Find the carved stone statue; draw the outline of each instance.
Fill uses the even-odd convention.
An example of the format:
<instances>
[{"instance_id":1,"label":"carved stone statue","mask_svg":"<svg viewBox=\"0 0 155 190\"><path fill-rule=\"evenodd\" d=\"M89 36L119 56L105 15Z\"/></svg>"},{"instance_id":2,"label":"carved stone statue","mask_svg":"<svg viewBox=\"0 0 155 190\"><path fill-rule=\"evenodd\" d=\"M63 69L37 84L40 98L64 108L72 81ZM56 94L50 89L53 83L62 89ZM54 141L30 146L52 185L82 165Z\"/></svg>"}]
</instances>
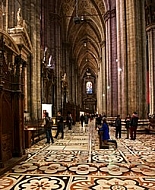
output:
<instances>
[{"instance_id":1,"label":"carved stone statue","mask_svg":"<svg viewBox=\"0 0 155 190\"><path fill-rule=\"evenodd\" d=\"M17 12L17 26L22 27L23 25L23 20L21 10L21 8L19 8Z\"/></svg>"},{"instance_id":2,"label":"carved stone statue","mask_svg":"<svg viewBox=\"0 0 155 190\"><path fill-rule=\"evenodd\" d=\"M67 87L67 77L65 72L64 75L63 75L61 80L62 82L62 88Z\"/></svg>"}]
</instances>

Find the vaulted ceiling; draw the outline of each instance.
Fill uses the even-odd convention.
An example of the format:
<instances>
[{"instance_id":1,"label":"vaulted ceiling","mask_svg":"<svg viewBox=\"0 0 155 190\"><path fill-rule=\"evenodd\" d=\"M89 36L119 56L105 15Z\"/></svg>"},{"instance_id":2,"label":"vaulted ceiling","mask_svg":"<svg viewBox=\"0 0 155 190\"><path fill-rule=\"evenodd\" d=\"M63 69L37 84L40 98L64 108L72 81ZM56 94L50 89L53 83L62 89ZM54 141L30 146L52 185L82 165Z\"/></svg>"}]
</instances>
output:
<instances>
[{"instance_id":1,"label":"vaulted ceiling","mask_svg":"<svg viewBox=\"0 0 155 190\"><path fill-rule=\"evenodd\" d=\"M95 76L98 70L102 58L101 49L102 44L105 40L105 25L103 15L104 17L105 12L105 8L103 2L103 0L96 0L98 1L90 0L63 0L62 5L60 11L63 18L63 20L64 26L67 32L65 37L70 45L71 48L70 53L78 66L81 78L82 77L83 77L87 69L89 68L93 74Z\"/></svg>"}]
</instances>

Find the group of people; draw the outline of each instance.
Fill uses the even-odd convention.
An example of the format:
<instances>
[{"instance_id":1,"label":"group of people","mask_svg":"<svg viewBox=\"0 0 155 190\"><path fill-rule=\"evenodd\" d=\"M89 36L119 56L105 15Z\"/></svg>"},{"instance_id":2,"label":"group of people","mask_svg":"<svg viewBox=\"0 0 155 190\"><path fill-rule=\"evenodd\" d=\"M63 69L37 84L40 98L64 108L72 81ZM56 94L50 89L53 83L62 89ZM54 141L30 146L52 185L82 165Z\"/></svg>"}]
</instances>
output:
<instances>
[{"instance_id":1,"label":"group of people","mask_svg":"<svg viewBox=\"0 0 155 190\"><path fill-rule=\"evenodd\" d=\"M127 138L128 140L130 135L131 140L136 140L136 134L138 123L138 114L135 112L133 112L132 116L129 115L129 113L125 119L125 125L127 132ZM104 144L107 144L108 140L110 139L109 128L106 118L106 115L98 115L96 118L96 128L99 132L99 133L102 137L102 142L103 140ZM50 140L53 144L54 143L54 139L53 138L51 128L52 130L53 123L48 114L48 112L45 112L45 118L44 116L45 121L45 125L44 125L46 136L47 142L45 143L50 143ZM60 112L58 112L56 118L57 130L56 134L54 138L57 138L61 133L61 139L65 138L64 137L64 119ZM115 137L117 138L121 138L121 131L122 126L121 119L120 115L117 115L114 125L115 125ZM66 118L66 123L68 127L68 130L71 130L72 128L73 121L71 113L68 113L67 117ZM88 124L88 116L86 115L81 115L80 117L81 125L83 128L83 123Z\"/></svg>"},{"instance_id":2,"label":"group of people","mask_svg":"<svg viewBox=\"0 0 155 190\"><path fill-rule=\"evenodd\" d=\"M130 135L130 139L133 140L137 139L136 138L136 135L138 123L138 116L137 112L133 112L132 116L131 117L129 113L125 119L125 125L127 132L127 137L125 138L129 139L129 135ZM116 132L115 135L116 138L121 138L121 125L122 127L120 115L117 115L117 117L115 121Z\"/></svg>"},{"instance_id":3,"label":"group of people","mask_svg":"<svg viewBox=\"0 0 155 190\"><path fill-rule=\"evenodd\" d=\"M83 113L80 117L81 127L83 127L85 123L87 126L89 118L87 114L84 115Z\"/></svg>"},{"instance_id":4,"label":"group of people","mask_svg":"<svg viewBox=\"0 0 155 190\"><path fill-rule=\"evenodd\" d=\"M47 139L46 143L50 143L50 140L53 144L54 142L54 140L52 134L52 130L53 122L51 118L49 116L48 112L45 112L44 114L44 118L45 122L44 127L46 135L46 139ZM56 138L57 139L59 135L60 133L61 135L61 139L65 138L64 137L64 120L63 115L62 117L60 110L57 114L56 119L57 130L56 134L54 138ZM69 130L71 130L73 121L71 113L68 113L67 117L66 118L66 123L68 127Z\"/></svg>"},{"instance_id":5,"label":"group of people","mask_svg":"<svg viewBox=\"0 0 155 190\"><path fill-rule=\"evenodd\" d=\"M136 135L138 123L138 114L135 112L133 112L132 116L129 115L129 113L125 119L125 125L127 132L127 139L129 139L129 135L131 140L135 140L136 139ZM108 140L110 139L109 128L108 124L106 120L106 116L98 115L98 117L96 117L96 128L98 131L99 135L101 135L102 141L105 143L103 144L107 144ZM115 137L117 138L121 138L121 131L122 126L121 119L120 115L117 115L117 116L114 123L115 127Z\"/></svg>"}]
</instances>

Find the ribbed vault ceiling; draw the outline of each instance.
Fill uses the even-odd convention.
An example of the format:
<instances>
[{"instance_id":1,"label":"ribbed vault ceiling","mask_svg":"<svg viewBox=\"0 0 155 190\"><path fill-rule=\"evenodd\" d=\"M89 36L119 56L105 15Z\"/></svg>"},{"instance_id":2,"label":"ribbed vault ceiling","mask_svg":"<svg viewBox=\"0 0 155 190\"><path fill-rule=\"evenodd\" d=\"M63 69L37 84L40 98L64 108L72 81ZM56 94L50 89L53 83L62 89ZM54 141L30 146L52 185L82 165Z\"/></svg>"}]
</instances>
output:
<instances>
[{"instance_id":1,"label":"ribbed vault ceiling","mask_svg":"<svg viewBox=\"0 0 155 190\"><path fill-rule=\"evenodd\" d=\"M103 0L98 0L96 1L92 0L63 0L61 8L61 14L63 14L64 21L66 29L66 38L71 48L70 55L76 62L78 65L81 78L89 67L90 69L94 75L96 75L98 70L101 58L101 49L102 43L105 39L105 34L103 16L105 13L105 9L104 5ZM74 19L80 19L80 23L76 24Z\"/></svg>"}]
</instances>

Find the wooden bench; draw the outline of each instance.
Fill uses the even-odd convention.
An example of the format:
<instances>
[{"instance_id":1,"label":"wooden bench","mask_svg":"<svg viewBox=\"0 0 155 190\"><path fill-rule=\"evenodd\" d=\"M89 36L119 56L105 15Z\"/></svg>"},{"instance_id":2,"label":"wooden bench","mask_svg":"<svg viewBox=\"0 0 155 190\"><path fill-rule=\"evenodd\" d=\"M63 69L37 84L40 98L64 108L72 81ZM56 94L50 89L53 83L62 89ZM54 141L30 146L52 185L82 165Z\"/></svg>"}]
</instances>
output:
<instances>
[{"instance_id":1,"label":"wooden bench","mask_svg":"<svg viewBox=\"0 0 155 190\"><path fill-rule=\"evenodd\" d=\"M109 149L110 148L117 149L117 141L115 140L109 139L107 142L107 144L104 144L103 140L102 142L102 131L100 131L99 133L98 131L99 139L99 148L102 149Z\"/></svg>"}]
</instances>

